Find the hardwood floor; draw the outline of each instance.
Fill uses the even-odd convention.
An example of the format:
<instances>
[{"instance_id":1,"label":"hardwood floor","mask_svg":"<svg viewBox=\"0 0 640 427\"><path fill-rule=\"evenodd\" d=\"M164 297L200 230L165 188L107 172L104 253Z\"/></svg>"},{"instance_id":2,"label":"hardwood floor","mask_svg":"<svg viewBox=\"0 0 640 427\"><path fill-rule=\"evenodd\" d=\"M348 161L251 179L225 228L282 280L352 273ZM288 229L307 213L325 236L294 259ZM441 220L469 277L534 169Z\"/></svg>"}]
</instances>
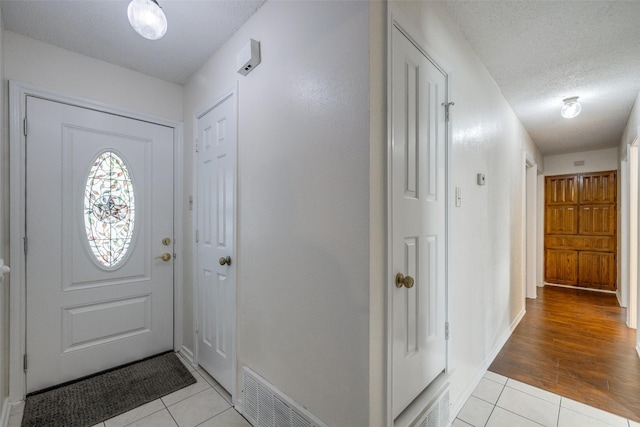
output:
<instances>
[{"instance_id":1,"label":"hardwood floor","mask_svg":"<svg viewBox=\"0 0 640 427\"><path fill-rule=\"evenodd\" d=\"M488 369L494 372L630 419L640 422L640 358L636 351L636 330L626 328L626 309L619 307L616 295L550 286L538 289L538 298L534 300L526 299L526 315Z\"/></svg>"}]
</instances>

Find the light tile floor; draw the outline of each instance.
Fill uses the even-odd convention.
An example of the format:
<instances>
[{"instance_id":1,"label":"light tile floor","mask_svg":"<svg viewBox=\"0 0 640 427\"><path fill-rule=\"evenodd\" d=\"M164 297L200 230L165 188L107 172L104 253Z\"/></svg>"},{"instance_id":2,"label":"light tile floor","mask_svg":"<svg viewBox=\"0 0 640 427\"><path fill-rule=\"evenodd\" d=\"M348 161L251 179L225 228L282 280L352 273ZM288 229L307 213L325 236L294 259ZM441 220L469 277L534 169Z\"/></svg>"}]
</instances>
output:
<instances>
[{"instance_id":1,"label":"light tile floor","mask_svg":"<svg viewBox=\"0 0 640 427\"><path fill-rule=\"evenodd\" d=\"M252 427L232 406L230 395L211 377L204 370L195 368L178 353L179 358L196 378L196 383L168 395L98 424L93 427L193 427L197 426L206 427ZM12 408L8 427L20 427L24 405L22 402Z\"/></svg>"},{"instance_id":2,"label":"light tile floor","mask_svg":"<svg viewBox=\"0 0 640 427\"><path fill-rule=\"evenodd\" d=\"M538 427L542 426L551 427L640 427L640 423L635 422L523 383L488 371L482 379L454 420L452 427Z\"/></svg>"},{"instance_id":3,"label":"light tile floor","mask_svg":"<svg viewBox=\"0 0 640 427\"><path fill-rule=\"evenodd\" d=\"M454 420L452 427L607 427L640 427L640 424L494 373L487 372ZM251 427L249 423L232 408L230 395L212 378L200 368L196 369L180 355L178 356L197 379L196 383L99 424L93 427L196 427ZM23 403L13 406L8 427L19 427L22 419Z\"/></svg>"}]
</instances>

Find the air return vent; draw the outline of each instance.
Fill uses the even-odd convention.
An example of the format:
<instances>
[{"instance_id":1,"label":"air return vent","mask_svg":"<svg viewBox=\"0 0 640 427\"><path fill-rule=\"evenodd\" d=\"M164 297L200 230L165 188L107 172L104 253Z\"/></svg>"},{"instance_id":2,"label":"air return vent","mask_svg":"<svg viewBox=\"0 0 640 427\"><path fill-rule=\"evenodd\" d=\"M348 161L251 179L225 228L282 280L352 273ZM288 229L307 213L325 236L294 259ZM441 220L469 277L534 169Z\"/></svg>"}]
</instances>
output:
<instances>
[{"instance_id":1,"label":"air return vent","mask_svg":"<svg viewBox=\"0 0 640 427\"><path fill-rule=\"evenodd\" d=\"M427 409L426 413L420 418L416 424L420 427L448 427L450 418L449 408L450 406L449 389L447 388Z\"/></svg>"},{"instance_id":2,"label":"air return vent","mask_svg":"<svg viewBox=\"0 0 640 427\"><path fill-rule=\"evenodd\" d=\"M243 374L244 384L243 397L243 415L256 427L327 427L307 411L282 393L269 383L250 369L245 367Z\"/></svg>"}]
</instances>

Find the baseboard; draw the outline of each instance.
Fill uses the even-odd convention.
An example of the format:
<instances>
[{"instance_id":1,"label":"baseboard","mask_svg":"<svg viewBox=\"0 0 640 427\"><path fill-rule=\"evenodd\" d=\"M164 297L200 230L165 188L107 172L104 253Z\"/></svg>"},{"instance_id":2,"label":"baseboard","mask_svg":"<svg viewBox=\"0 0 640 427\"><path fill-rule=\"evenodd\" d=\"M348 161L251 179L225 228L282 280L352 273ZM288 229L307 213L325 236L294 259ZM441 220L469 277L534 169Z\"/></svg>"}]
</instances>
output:
<instances>
[{"instance_id":1,"label":"baseboard","mask_svg":"<svg viewBox=\"0 0 640 427\"><path fill-rule=\"evenodd\" d=\"M8 397L5 397L2 406L2 411L0 415L0 426L5 427L9 426L9 421L11 410L11 406L10 401Z\"/></svg>"},{"instance_id":2,"label":"baseboard","mask_svg":"<svg viewBox=\"0 0 640 427\"><path fill-rule=\"evenodd\" d=\"M523 308L511 324L509 328L497 343L490 355L485 359L478 369L472 380L468 385L460 396L451 406L451 416L452 420L455 419L465 403L471 395L487 371L492 362L499 353L523 318L527 311Z\"/></svg>"},{"instance_id":3,"label":"baseboard","mask_svg":"<svg viewBox=\"0 0 640 427\"><path fill-rule=\"evenodd\" d=\"M180 349L180 353L190 362L193 364L194 362L194 356L192 351L183 345Z\"/></svg>"},{"instance_id":4,"label":"baseboard","mask_svg":"<svg viewBox=\"0 0 640 427\"><path fill-rule=\"evenodd\" d=\"M570 289L575 289L588 291L595 292L611 294L617 294L616 291L613 291L597 289L582 287L570 285L555 284L553 283L545 282L545 286L549 286L565 288Z\"/></svg>"}]
</instances>

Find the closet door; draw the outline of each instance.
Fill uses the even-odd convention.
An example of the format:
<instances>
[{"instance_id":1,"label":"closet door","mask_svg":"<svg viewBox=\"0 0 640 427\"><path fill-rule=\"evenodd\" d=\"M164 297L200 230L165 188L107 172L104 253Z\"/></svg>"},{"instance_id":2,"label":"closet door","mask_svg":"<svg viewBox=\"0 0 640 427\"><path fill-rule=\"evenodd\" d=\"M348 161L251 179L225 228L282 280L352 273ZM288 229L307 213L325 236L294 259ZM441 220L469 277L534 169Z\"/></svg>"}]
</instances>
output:
<instances>
[{"instance_id":1,"label":"closet door","mask_svg":"<svg viewBox=\"0 0 640 427\"><path fill-rule=\"evenodd\" d=\"M549 283L604 290L616 290L616 270L617 188L615 171L545 177L545 281Z\"/></svg>"}]
</instances>

